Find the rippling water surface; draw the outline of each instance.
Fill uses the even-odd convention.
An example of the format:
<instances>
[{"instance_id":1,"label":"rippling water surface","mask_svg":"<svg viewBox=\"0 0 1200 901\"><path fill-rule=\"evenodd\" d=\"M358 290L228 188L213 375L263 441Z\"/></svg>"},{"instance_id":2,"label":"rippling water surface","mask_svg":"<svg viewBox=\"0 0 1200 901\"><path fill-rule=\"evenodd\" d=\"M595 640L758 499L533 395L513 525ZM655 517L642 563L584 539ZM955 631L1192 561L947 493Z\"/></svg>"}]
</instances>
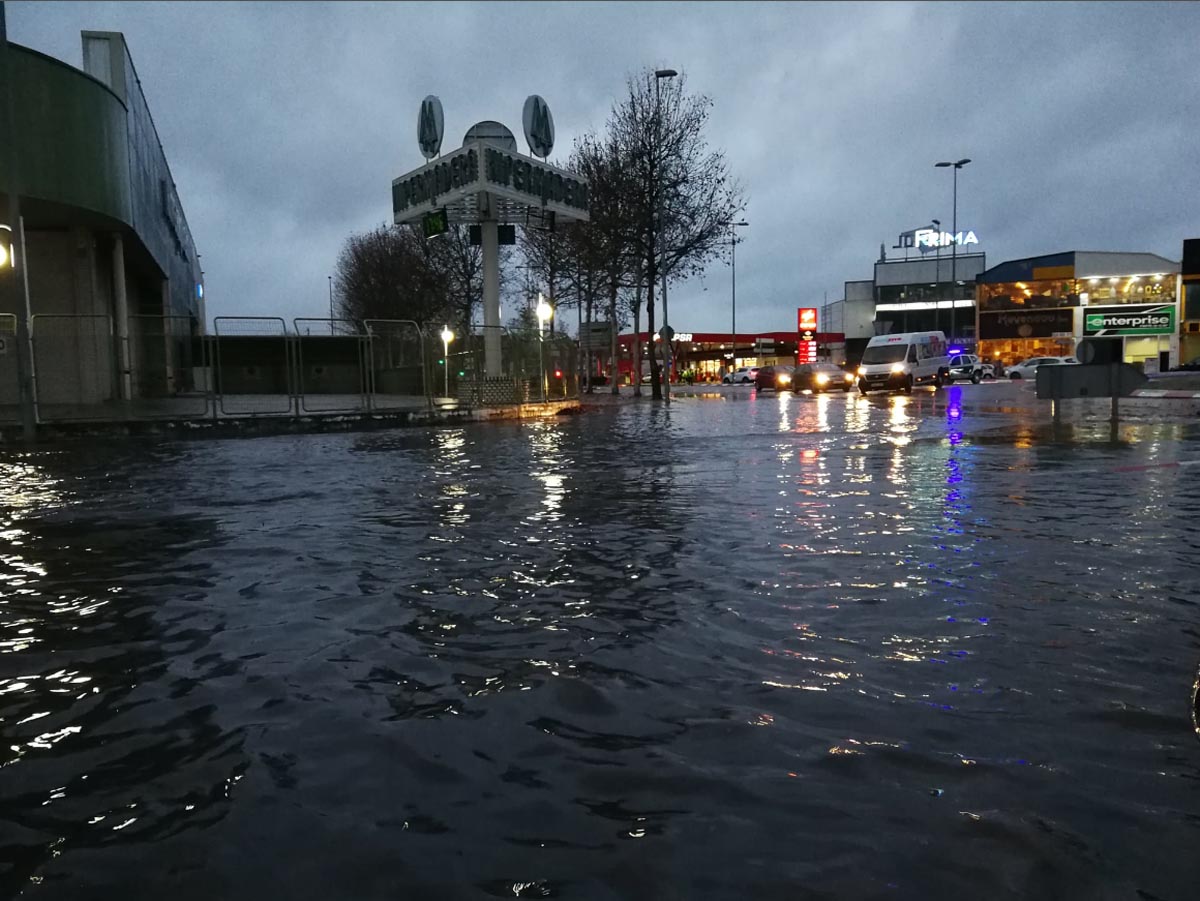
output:
<instances>
[{"instance_id":1,"label":"rippling water surface","mask_svg":"<svg viewBox=\"0 0 1200 901\"><path fill-rule=\"evenodd\" d=\"M957 391L904 398L804 397L679 400L668 410L646 404L539 422L366 434L2 452L0 468L0 894L42 898L910 898L1196 898L1200 892L1200 748L1190 720L1190 694L1200 653L1200 489L1195 470L1156 465L1200 455L1200 430L1187 423L1134 422L1115 444L1085 424L1053 444L1032 415L972 405Z\"/></svg>"}]
</instances>

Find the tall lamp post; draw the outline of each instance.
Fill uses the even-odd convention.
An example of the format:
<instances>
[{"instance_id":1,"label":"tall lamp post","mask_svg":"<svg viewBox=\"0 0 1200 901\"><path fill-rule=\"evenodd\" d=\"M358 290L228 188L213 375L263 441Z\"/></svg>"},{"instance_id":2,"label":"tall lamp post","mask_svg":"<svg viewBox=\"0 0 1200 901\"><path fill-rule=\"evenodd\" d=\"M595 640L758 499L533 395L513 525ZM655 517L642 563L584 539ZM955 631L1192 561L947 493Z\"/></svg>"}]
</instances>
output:
<instances>
[{"instance_id":1,"label":"tall lamp post","mask_svg":"<svg viewBox=\"0 0 1200 901\"><path fill-rule=\"evenodd\" d=\"M935 295L935 330L940 330L940 308L939 303L943 292L940 285L940 253L941 241L940 243L941 225L940 220L935 218L930 220L937 233L938 239L935 250L935 281L937 284L937 291Z\"/></svg>"},{"instance_id":2,"label":"tall lamp post","mask_svg":"<svg viewBox=\"0 0 1200 901\"><path fill-rule=\"evenodd\" d=\"M542 402L547 401L547 389L544 360L544 342L545 324L553 317L554 309L544 300L543 295L539 292L536 313L539 323L539 374L541 386Z\"/></svg>"},{"instance_id":3,"label":"tall lamp post","mask_svg":"<svg viewBox=\"0 0 1200 901\"><path fill-rule=\"evenodd\" d=\"M663 365L664 367L663 388L665 403L670 404L670 380L672 356L669 323L666 266L660 266L663 317L662 336ZM672 69L660 69L655 71L655 102L656 145L661 149L661 113L659 85L663 79L678 76L677 70ZM663 193L659 185L658 194L658 229L657 233L660 255L664 245L663 236L665 228L665 213L663 201Z\"/></svg>"},{"instance_id":4,"label":"tall lamp post","mask_svg":"<svg viewBox=\"0 0 1200 901\"><path fill-rule=\"evenodd\" d=\"M968 158L964 158L957 161L942 161L935 164L937 168L953 167L953 212L952 229L954 237L952 243L952 286L951 309L951 330L950 341L955 340L955 305L956 299L953 295L957 286L956 273L956 254L958 242L957 237L957 171L972 161Z\"/></svg>"},{"instance_id":5,"label":"tall lamp post","mask_svg":"<svg viewBox=\"0 0 1200 901\"><path fill-rule=\"evenodd\" d=\"M736 367L736 246L737 240L736 228L748 226L748 222L744 220L730 221L725 224L731 228L731 305L732 311L730 356L729 373L733 373Z\"/></svg>"},{"instance_id":6,"label":"tall lamp post","mask_svg":"<svg viewBox=\"0 0 1200 901\"><path fill-rule=\"evenodd\" d=\"M448 377L450 365L448 355L449 345L454 340L455 336L454 332L449 329L448 325L444 325L443 329L440 334L443 341L444 349L443 361L444 369L444 396L449 397L448 381Z\"/></svg>"}]
</instances>

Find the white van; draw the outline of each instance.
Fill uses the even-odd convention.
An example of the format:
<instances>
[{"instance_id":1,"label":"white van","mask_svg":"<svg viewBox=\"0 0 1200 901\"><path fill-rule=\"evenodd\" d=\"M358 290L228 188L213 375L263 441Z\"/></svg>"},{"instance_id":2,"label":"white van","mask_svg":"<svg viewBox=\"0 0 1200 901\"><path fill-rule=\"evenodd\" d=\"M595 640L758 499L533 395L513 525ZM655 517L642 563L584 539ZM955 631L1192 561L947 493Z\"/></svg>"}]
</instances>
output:
<instances>
[{"instance_id":1,"label":"white van","mask_svg":"<svg viewBox=\"0 0 1200 901\"><path fill-rule=\"evenodd\" d=\"M901 390L910 394L914 385L929 383L941 387L948 372L947 342L943 331L880 335L870 338L857 371L859 389L864 394L874 390Z\"/></svg>"}]
</instances>

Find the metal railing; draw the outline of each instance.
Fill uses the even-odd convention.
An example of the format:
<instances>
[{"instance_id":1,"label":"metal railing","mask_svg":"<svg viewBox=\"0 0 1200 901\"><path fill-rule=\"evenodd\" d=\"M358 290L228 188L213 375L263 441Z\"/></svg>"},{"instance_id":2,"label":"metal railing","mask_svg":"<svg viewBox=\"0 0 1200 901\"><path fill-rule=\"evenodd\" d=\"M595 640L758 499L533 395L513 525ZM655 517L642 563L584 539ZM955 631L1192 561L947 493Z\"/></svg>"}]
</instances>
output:
<instances>
[{"instance_id":1,"label":"metal railing","mask_svg":"<svg viewBox=\"0 0 1200 901\"><path fill-rule=\"evenodd\" d=\"M432 393L425 334L415 321L373 319L362 322L367 342L366 366L364 372L370 408L374 410L402 409L412 407L415 400L427 406L431 403Z\"/></svg>"},{"instance_id":2,"label":"metal railing","mask_svg":"<svg viewBox=\"0 0 1200 901\"><path fill-rule=\"evenodd\" d=\"M101 314L36 314L31 317L31 336L38 412L41 421L109 420L127 418L128 410L121 400L118 385L119 375L112 317Z\"/></svg>"},{"instance_id":3,"label":"metal railing","mask_svg":"<svg viewBox=\"0 0 1200 901\"><path fill-rule=\"evenodd\" d=\"M212 335L196 335L196 320L183 316L132 315L126 337L118 335L111 315L37 314L31 318L32 378L39 422L103 421L273 416L431 409L435 407L531 403L569 398L579 394L576 341L531 330L473 326L467 335L457 335L447 349L438 330L425 330L412 320L364 320L231 316L216 317ZM14 314L0 314L0 422L20 422L20 384L16 342L19 323ZM486 373L486 347L498 342L502 357L499 372Z\"/></svg>"},{"instance_id":4,"label":"metal railing","mask_svg":"<svg viewBox=\"0 0 1200 901\"><path fill-rule=\"evenodd\" d=\"M210 412L210 395L208 380L207 344L197 341L192 333L194 319L184 316L161 316L138 314L129 317L129 330L126 357L129 362L131 395L128 401L128 414L132 419L203 418Z\"/></svg>"},{"instance_id":5,"label":"metal railing","mask_svg":"<svg viewBox=\"0 0 1200 901\"><path fill-rule=\"evenodd\" d=\"M18 338L16 314L0 314L0 422L19 422L21 418L20 395L20 373L17 342Z\"/></svg>"},{"instance_id":6,"label":"metal railing","mask_svg":"<svg viewBox=\"0 0 1200 901\"><path fill-rule=\"evenodd\" d=\"M370 406L367 372L367 335L356 321L344 319L295 318L293 322L295 337L296 394L303 412L350 412L368 410Z\"/></svg>"},{"instance_id":7,"label":"metal railing","mask_svg":"<svg viewBox=\"0 0 1200 901\"><path fill-rule=\"evenodd\" d=\"M295 389L292 369L293 349L287 338L287 325L282 317L227 317L214 318L213 385L220 413L229 416L253 416L267 414L291 413L294 408Z\"/></svg>"}]
</instances>

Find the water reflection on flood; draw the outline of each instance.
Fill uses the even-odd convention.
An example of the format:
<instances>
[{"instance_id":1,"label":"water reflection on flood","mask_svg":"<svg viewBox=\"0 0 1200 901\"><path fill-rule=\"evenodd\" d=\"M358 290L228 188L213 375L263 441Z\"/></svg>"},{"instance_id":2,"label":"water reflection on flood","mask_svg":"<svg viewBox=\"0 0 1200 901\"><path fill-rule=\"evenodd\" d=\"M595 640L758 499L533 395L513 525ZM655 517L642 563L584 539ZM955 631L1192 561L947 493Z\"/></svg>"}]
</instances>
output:
<instances>
[{"instance_id":1,"label":"water reflection on flood","mask_svg":"<svg viewBox=\"0 0 1200 901\"><path fill-rule=\"evenodd\" d=\"M596 897L945 897L1190 896L1197 873L1193 785L1200 782L1186 696L1196 677L1197 487L1186 469L1114 470L1123 465L1200 456L1194 425L1133 422L1114 446L1090 420L1069 422L1061 443L1046 442L1047 424L954 389L894 397L788 394L625 406L588 416L437 430L71 450L0 458L0 719L5 737L0 765L0 894L155 896L178 892L215 897L408 897L533 896Z\"/></svg>"}]
</instances>

